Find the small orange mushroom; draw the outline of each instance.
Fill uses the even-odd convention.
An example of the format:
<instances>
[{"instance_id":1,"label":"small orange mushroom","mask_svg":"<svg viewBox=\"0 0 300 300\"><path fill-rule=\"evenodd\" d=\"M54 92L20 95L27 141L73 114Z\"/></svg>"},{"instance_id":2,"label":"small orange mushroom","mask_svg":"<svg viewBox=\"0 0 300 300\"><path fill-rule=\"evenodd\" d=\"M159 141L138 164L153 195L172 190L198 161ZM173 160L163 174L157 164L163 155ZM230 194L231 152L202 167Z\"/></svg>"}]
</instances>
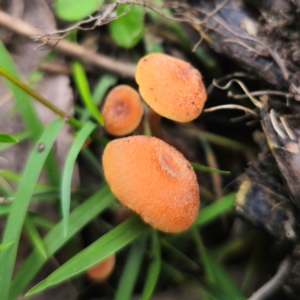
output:
<instances>
[{"instance_id":1,"label":"small orange mushroom","mask_svg":"<svg viewBox=\"0 0 300 300\"><path fill-rule=\"evenodd\" d=\"M136 90L131 87L127 85L119 85L111 90L107 96L105 103L103 107L102 112L104 120L104 126L107 131L111 134L117 136L122 136L128 134L137 128L141 120L143 113L143 108L140 96Z\"/></svg>"},{"instance_id":2,"label":"small orange mushroom","mask_svg":"<svg viewBox=\"0 0 300 300\"><path fill-rule=\"evenodd\" d=\"M111 141L106 147L103 154L103 166L105 177L114 195L121 201L123 205L127 206L140 215L143 220L159 230L166 232L180 232L189 228L194 221L198 213L199 205L199 190L196 176L189 162L185 159L183 155L174 148L161 140L154 137L144 136L132 136L130 137L122 138Z\"/></svg>"},{"instance_id":3,"label":"small orange mushroom","mask_svg":"<svg viewBox=\"0 0 300 300\"><path fill-rule=\"evenodd\" d=\"M141 95L147 104L162 116L175 121L182 122L188 122L193 120L199 116L202 110L207 97L205 86L202 81L202 77L199 71L190 64L182 60L160 53L152 53L141 58L137 66L136 73L136 80L139 86L139 90Z\"/></svg>"},{"instance_id":4,"label":"small orange mushroom","mask_svg":"<svg viewBox=\"0 0 300 300\"><path fill-rule=\"evenodd\" d=\"M87 272L86 273L89 278L90 279L94 281L102 281L108 278L108 277L111 273L113 270L115 265L116 257L115 253L114 253L110 255L103 260L94 265L85 271Z\"/></svg>"}]
</instances>

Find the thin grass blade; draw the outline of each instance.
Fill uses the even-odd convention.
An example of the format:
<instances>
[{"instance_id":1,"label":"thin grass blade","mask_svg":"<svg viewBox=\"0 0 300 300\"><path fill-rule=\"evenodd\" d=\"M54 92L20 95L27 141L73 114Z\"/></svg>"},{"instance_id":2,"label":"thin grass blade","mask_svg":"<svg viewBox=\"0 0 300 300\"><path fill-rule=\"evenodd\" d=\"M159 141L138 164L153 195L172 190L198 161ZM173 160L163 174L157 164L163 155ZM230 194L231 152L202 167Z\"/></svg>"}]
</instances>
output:
<instances>
[{"instance_id":1,"label":"thin grass blade","mask_svg":"<svg viewBox=\"0 0 300 300\"><path fill-rule=\"evenodd\" d=\"M18 174L8 170L2 169L0 169L0 175L4 178L8 180L13 181L18 183L21 181L22 177L22 175ZM35 186L35 191L38 192L48 191L54 188L48 185L43 183L37 182Z\"/></svg>"},{"instance_id":2,"label":"thin grass blade","mask_svg":"<svg viewBox=\"0 0 300 300\"><path fill-rule=\"evenodd\" d=\"M95 105L96 105L98 108L109 88L113 86L117 83L118 78L117 77L112 75L106 74L101 77L96 84L92 94L92 98ZM90 111L85 109L82 113L80 120L82 123L86 122L91 115Z\"/></svg>"},{"instance_id":3,"label":"thin grass blade","mask_svg":"<svg viewBox=\"0 0 300 300\"><path fill-rule=\"evenodd\" d=\"M48 256L50 257L77 233L83 227L109 206L113 202L115 198L106 184L105 186L100 189L88 199L70 213L68 235L65 237L63 230L64 223L61 221L51 230L43 240ZM40 269L47 261L39 255L37 249L31 253L16 274L13 280L9 299L14 300L21 294Z\"/></svg>"},{"instance_id":4,"label":"thin grass blade","mask_svg":"<svg viewBox=\"0 0 300 300\"><path fill-rule=\"evenodd\" d=\"M18 108L19 108L25 122L32 134L33 138L36 142L38 138L39 138L43 131L43 125L38 116L29 95L18 87L8 80L6 80L7 85L14 95ZM17 78L21 80L21 78L10 56L2 42L0 40L0 64L4 69Z\"/></svg>"},{"instance_id":5,"label":"thin grass blade","mask_svg":"<svg viewBox=\"0 0 300 300\"><path fill-rule=\"evenodd\" d=\"M19 142L21 142L26 139L32 136L31 135L31 134L29 130L24 130L26 131L22 131L18 133L14 134L14 138ZM12 144L0 144L0 151L2 151L14 145Z\"/></svg>"},{"instance_id":6,"label":"thin grass blade","mask_svg":"<svg viewBox=\"0 0 300 300\"><path fill-rule=\"evenodd\" d=\"M79 132L74 141L71 147L67 156L63 172L62 180L61 199L62 210L62 214L64 225L64 230L65 236L67 235L69 220L70 203L71 193L71 184L74 167L77 157L80 151L82 146L92 131L95 129L96 125L91 122L87 122L84 126Z\"/></svg>"},{"instance_id":7,"label":"thin grass blade","mask_svg":"<svg viewBox=\"0 0 300 300\"><path fill-rule=\"evenodd\" d=\"M29 215L27 213L26 219L25 217L24 227L34 248L36 248L40 255L41 255L46 259L47 259L47 255L46 250L44 246L43 242L36 228Z\"/></svg>"},{"instance_id":8,"label":"thin grass blade","mask_svg":"<svg viewBox=\"0 0 300 300\"><path fill-rule=\"evenodd\" d=\"M65 123L63 120L59 119L54 121L48 126L38 142L37 143L32 151L27 163L14 200L12 204L11 211L9 215L5 229L2 243L7 243L14 242L13 246L6 250L1 251L0 256L0 300L6 300L8 296L10 284L14 267L21 231L30 201L37 181L46 159L58 134ZM43 151L39 151L39 144L43 142L44 146Z\"/></svg>"},{"instance_id":9,"label":"thin grass blade","mask_svg":"<svg viewBox=\"0 0 300 300\"><path fill-rule=\"evenodd\" d=\"M153 229L151 238L152 238L151 252L150 255L150 265L149 265L145 283L141 298L141 300L146 300L150 299L152 294L154 291L157 282L159 277L161 265L161 252L160 243L157 231Z\"/></svg>"},{"instance_id":10,"label":"thin grass blade","mask_svg":"<svg viewBox=\"0 0 300 300\"><path fill-rule=\"evenodd\" d=\"M208 285L214 286L222 291L227 298L223 297L223 299L227 299L246 300L240 292L233 281L231 279L229 275L217 261L205 248L200 235L196 228L192 228L192 232L196 245L199 250L199 255L204 267L205 272ZM207 298L210 299L210 297Z\"/></svg>"},{"instance_id":11,"label":"thin grass blade","mask_svg":"<svg viewBox=\"0 0 300 300\"><path fill-rule=\"evenodd\" d=\"M49 276L31 289L26 295L27 296L35 294L64 281L82 272L108 256L122 248L146 231L149 227L137 216L132 216L96 241L76 255L55 271Z\"/></svg>"},{"instance_id":12,"label":"thin grass blade","mask_svg":"<svg viewBox=\"0 0 300 300\"><path fill-rule=\"evenodd\" d=\"M220 215L229 211L233 209L233 205L236 193L231 193L219 199L205 208L201 209L195 222L192 226L203 226L219 217Z\"/></svg>"},{"instance_id":13,"label":"thin grass blade","mask_svg":"<svg viewBox=\"0 0 300 300\"><path fill-rule=\"evenodd\" d=\"M81 63L77 61L75 61L72 65L73 74L75 83L76 83L79 93L85 105L89 110L92 116L102 125L104 124L103 118L97 107L94 103L92 97L89 87L88 81L83 67Z\"/></svg>"},{"instance_id":14,"label":"thin grass blade","mask_svg":"<svg viewBox=\"0 0 300 300\"><path fill-rule=\"evenodd\" d=\"M0 245L0 251L6 249L10 247L15 243L13 242L9 242L11 243L1 244Z\"/></svg>"},{"instance_id":15,"label":"thin grass blade","mask_svg":"<svg viewBox=\"0 0 300 300\"><path fill-rule=\"evenodd\" d=\"M209 173L217 173L223 175L230 175L230 171L227 171L216 169L209 167L196 163L191 163L192 166L194 170L197 170Z\"/></svg>"},{"instance_id":16,"label":"thin grass blade","mask_svg":"<svg viewBox=\"0 0 300 300\"><path fill-rule=\"evenodd\" d=\"M128 255L124 269L121 277L119 283L114 300L128 300L132 299L132 295L137 278L140 271L142 260L144 256L146 245L147 235L145 235L140 238L134 242Z\"/></svg>"},{"instance_id":17,"label":"thin grass blade","mask_svg":"<svg viewBox=\"0 0 300 300\"><path fill-rule=\"evenodd\" d=\"M0 133L0 143L6 143L10 144L13 143L17 143L18 141L19 140L15 137L11 135L4 133Z\"/></svg>"},{"instance_id":18,"label":"thin grass blade","mask_svg":"<svg viewBox=\"0 0 300 300\"><path fill-rule=\"evenodd\" d=\"M37 141L43 132L44 126L41 121L37 113L29 94L29 90L26 92L18 86L16 85L16 81L20 82L24 89L27 86L21 81L21 77L10 56L2 42L0 40L0 69L3 69L3 72L11 76L10 80L6 80L7 85L14 95L17 106L31 134L34 141ZM45 167L48 177L50 181L53 186L59 186L60 179L60 175L59 168L53 153L50 153L46 160ZM38 97L43 98L36 92L32 90ZM50 105L53 104L49 101Z\"/></svg>"}]
</instances>

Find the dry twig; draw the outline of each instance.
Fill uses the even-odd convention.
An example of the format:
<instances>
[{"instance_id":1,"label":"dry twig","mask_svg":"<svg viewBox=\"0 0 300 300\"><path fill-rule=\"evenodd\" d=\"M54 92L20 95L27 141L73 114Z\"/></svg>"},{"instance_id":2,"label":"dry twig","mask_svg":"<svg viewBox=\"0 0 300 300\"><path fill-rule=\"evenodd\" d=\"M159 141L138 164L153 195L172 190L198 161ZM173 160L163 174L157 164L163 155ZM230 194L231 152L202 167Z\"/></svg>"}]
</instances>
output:
<instances>
[{"instance_id":1,"label":"dry twig","mask_svg":"<svg viewBox=\"0 0 300 300\"><path fill-rule=\"evenodd\" d=\"M95 52L87 49L77 44L65 40L61 40L57 45L57 41L45 38L41 38L41 41L45 42L48 46L53 47L55 46L56 51L77 59L84 63L88 63L104 69L122 76L129 77L133 78L135 73L135 64L117 61L109 57ZM40 35L41 37L42 33L38 29L24 21L20 19L11 16L0 10L0 25L1 25L23 36L30 38L34 36Z\"/></svg>"}]
</instances>

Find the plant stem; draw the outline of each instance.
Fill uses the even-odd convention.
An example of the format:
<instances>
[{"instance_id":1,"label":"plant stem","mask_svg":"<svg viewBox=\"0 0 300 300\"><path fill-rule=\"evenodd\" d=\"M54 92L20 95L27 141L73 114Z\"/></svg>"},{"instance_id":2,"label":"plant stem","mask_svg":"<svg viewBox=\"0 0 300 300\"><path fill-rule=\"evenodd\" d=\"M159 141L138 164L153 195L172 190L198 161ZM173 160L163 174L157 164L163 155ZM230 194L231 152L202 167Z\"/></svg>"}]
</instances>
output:
<instances>
[{"instance_id":1,"label":"plant stem","mask_svg":"<svg viewBox=\"0 0 300 300\"><path fill-rule=\"evenodd\" d=\"M82 124L77 120L73 117L69 116L64 112L58 108L34 90L23 82L11 74L3 68L0 65L0 74L30 95L43 105L47 107L56 114L62 118L66 120L73 126L78 129L82 128Z\"/></svg>"},{"instance_id":2,"label":"plant stem","mask_svg":"<svg viewBox=\"0 0 300 300\"><path fill-rule=\"evenodd\" d=\"M54 105L49 101L23 82L11 74L6 70L0 66L0 74L20 88L24 91L30 95L39 102L48 108L67 122L69 122L73 127L77 129L81 129L84 125L78 120L72 116L67 115L66 113ZM105 145L109 141L104 138L100 137L96 134L92 132L91 136L94 140L100 143Z\"/></svg>"}]
</instances>

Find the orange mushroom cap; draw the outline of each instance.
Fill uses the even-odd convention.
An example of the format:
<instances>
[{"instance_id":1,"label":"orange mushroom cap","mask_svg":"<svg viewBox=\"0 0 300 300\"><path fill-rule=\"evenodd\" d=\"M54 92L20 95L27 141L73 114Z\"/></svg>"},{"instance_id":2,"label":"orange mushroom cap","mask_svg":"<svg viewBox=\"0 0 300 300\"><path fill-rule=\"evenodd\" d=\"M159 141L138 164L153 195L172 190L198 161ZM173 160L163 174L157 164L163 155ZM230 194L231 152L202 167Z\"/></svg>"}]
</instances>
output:
<instances>
[{"instance_id":1,"label":"orange mushroom cap","mask_svg":"<svg viewBox=\"0 0 300 300\"><path fill-rule=\"evenodd\" d=\"M126 206L130 208L140 215L143 220L159 230L166 232L180 232L189 228L196 218L199 207L199 190L196 176L189 162L174 148L161 140L154 137L142 136L133 136L114 140L107 145L104 151L103 158L103 166L105 177L114 195Z\"/></svg>"},{"instance_id":2,"label":"orange mushroom cap","mask_svg":"<svg viewBox=\"0 0 300 300\"><path fill-rule=\"evenodd\" d=\"M110 275L113 270L115 265L116 257L115 253L112 254L101 261L97 263L88 269L86 271L87 276L92 280L96 281L100 281L104 280Z\"/></svg>"},{"instance_id":3,"label":"orange mushroom cap","mask_svg":"<svg viewBox=\"0 0 300 300\"><path fill-rule=\"evenodd\" d=\"M138 92L131 87L127 85L119 85L111 90L107 96L102 111L104 122L105 129L111 134L117 136L122 136L128 134L137 128L141 120L143 113L143 108L140 96Z\"/></svg>"},{"instance_id":4,"label":"orange mushroom cap","mask_svg":"<svg viewBox=\"0 0 300 300\"><path fill-rule=\"evenodd\" d=\"M162 116L175 121L182 122L188 122L193 120L199 116L202 110L207 97L205 86L202 81L202 77L199 71L190 64L182 60L160 53L152 53L141 58L137 66L136 73L136 80L139 86L140 93L147 104Z\"/></svg>"}]
</instances>

